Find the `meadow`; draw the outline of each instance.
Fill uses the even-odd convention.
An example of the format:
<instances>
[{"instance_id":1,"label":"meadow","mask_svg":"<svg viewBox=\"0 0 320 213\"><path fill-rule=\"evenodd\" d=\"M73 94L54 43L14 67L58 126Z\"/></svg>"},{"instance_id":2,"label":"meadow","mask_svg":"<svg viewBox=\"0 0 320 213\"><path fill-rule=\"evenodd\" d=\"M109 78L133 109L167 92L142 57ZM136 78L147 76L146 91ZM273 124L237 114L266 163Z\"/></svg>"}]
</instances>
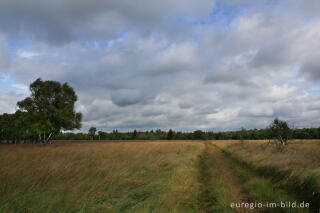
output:
<instances>
[{"instance_id":1,"label":"meadow","mask_svg":"<svg viewBox=\"0 0 320 213\"><path fill-rule=\"evenodd\" d=\"M192 141L56 141L52 144L43 146L30 144L8 145L0 145L0 213L9 213L30 212L34 213L53 212L77 213L104 212L164 212L180 213L189 212L319 212L320 172L320 141L311 140L307 141L290 141L288 148L281 152L276 150L265 141ZM257 207L251 208L243 205L237 208L231 204L297 202L310 204L309 208L277 207Z\"/></svg>"}]
</instances>

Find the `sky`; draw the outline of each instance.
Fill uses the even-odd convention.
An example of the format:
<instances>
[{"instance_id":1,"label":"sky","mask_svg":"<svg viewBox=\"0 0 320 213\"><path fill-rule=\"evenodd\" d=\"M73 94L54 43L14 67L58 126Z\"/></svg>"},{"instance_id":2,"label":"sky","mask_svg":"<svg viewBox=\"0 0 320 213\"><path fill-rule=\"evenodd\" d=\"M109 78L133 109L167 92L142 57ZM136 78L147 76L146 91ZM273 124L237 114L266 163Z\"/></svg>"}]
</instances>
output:
<instances>
[{"instance_id":1,"label":"sky","mask_svg":"<svg viewBox=\"0 0 320 213\"><path fill-rule=\"evenodd\" d=\"M286 121L293 127L320 127L320 1L316 0L188 0L110 0L106 1L100 0L1 0L0 5L0 113L12 113L17 109L16 102L29 95L28 85L38 78L66 82L75 89L78 96L76 110L83 113L82 131L87 131L90 126L95 126L98 130L109 131L116 129L123 131L132 130L171 129L184 131L203 130L217 131L236 130L242 128L264 128L276 117Z\"/></svg>"}]
</instances>

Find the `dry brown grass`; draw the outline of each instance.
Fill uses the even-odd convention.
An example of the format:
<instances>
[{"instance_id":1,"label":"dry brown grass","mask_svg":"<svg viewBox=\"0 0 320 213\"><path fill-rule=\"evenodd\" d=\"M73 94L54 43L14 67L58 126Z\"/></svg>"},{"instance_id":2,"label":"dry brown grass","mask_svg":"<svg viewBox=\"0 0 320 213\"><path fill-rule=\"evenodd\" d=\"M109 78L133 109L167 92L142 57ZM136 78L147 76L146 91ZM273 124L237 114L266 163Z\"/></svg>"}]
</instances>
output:
<instances>
[{"instance_id":1,"label":"dry brown grass","mask_svg":"<svg viewBox=\"0 0 320 213\"><path fill-rule=\"evenodd\" d=\"M198 202L202 202L201 189L203 185L208 184L211 191L207 194L216 198L215 208L229 213L228 202L247 199L246 195L236 187L239 183L244 190L262 199L282 199L282 193L266 192L272 185L266 180L261 180L241 165L229 160L222 154L207 144L213 143L229 151L235 156L256 166L275 166L280 169L292 169L295 173L310 174L320 174L320 149L320 141L292 141L285 152L278 152L271 146L267 146L267 141L216 141L206 142L207 146L201 141L56 141L52 144L47 146L29 145L0 145L0 213L23 212L55 212L75 213L106 212L164 212L203 212ZM199 155L203 157L205 152L207 156L201 166L199 162ZM246 181L240 181L236 176L246 177ZM201 174L201 167L203 175L204 182L198 179ZM262 187L256 189L257 184Z\"/></svg>"},{"instance_id":2,"label":"dry brown grass","mask_svg":"<svg viewBox=\"0 0 320 213\"><path fill-rule=\"evenodd\" d=\"M193 143L182 141L178 143L165 141L143 142L130 142L125 143L113 142L104 143L88 142L75 143L59 142L43 147L35 145L8 145L0 146L0 212L17 212L21 210L33 209L33 212L88 212L150 212L151 208L155 212L193 212L197 206L198 187L197 180L197 157L203 147L203 143Z\"/></svg>"},{"instance_id":3,"label":"dry brown grass","mask_svg":"<svg viewBox=\"0 0 320 213\"><path fill-rule=\"evenodd\" d=\"M282 153L276 150L273 145L268 145L266 140L252 140L244 141L241 145L240 141L235 140L233 141L214 141L212 142L223 148L225 148L230 152L237 157L249 162L257 166L274 166L282 169L283 170L290 169L296 172L303 173L301 172L310 174L315 172L320 174L320 140L296 140L290 141L288 146Z\"/></svg>"}]
</instances>

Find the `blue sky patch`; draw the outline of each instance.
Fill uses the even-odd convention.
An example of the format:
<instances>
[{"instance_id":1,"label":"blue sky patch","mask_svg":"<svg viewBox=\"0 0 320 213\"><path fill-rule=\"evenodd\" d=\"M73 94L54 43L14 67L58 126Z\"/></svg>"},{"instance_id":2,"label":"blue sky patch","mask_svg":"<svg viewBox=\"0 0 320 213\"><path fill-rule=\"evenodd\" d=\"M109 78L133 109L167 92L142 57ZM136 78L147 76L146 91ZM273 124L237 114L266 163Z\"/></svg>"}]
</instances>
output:
<instances>
[{"instance_id":1,"label":"blue sky patch","mask_svg":"<svg viewBox=\"0 0 320 213\"><path fill-rule=\"evenodd\" d=\"M311 90L306 91L310 94L320 94L320 89L313 89Z\"/></svg>"}]
</instances>

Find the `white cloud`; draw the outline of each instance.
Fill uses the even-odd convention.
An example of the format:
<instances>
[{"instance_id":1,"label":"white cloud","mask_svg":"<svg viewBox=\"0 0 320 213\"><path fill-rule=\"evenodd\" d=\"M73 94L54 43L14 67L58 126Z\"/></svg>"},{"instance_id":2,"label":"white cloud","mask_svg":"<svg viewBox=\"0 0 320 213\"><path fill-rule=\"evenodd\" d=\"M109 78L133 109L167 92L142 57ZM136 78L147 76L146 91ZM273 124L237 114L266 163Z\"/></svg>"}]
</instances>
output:
<instances>
[{"instance_id":1,"label":"white cloud","mask_svg":"<svg viewBox=\"0 0 320 213\"><path fill-rule=\"evenodd\" d=\"M30 51L21 50L17 52L17 54L19 57L26 58L32 58L36 56L38 56L41 54L39 53L38 53Z\"/></svg>"},{"instance_id":2,"label":"white cloud","mask_svg":"<svg viewBox=\"0 0 320 213\"><path fill-rule=\"evenodd\" d=\"M277 86L279 85L274 85L263 93L261 96L261 100L264 101L276 101L285 100L290 98L296 95L298 89L295 87L284 84L285 85Z\"/></svg>"},{"instance_id":3,"label":"white cloud","mask_svg":"<svg viewBox=\"0 0 320 213\"><path fill-rule=\"evenodd\" d=\"M17 102L23 99L24 96L22 95L17 94L13 92L1 92L0 90L0 114L5 113L12 113L15 111L16 105Z\"/></svg>"},{"instance_id":4,"label":"white cloud","mask_svg":"<svg viewBox=\"0 0 320 213\"><path fill-rule=\"evenodd\" d=\"M27 85L23 84L12 84L11 87L18 89L18 92L22 92L22 94L26 94L26 96L29 92L29 87Z\"/></svg>"}]
</instances>

